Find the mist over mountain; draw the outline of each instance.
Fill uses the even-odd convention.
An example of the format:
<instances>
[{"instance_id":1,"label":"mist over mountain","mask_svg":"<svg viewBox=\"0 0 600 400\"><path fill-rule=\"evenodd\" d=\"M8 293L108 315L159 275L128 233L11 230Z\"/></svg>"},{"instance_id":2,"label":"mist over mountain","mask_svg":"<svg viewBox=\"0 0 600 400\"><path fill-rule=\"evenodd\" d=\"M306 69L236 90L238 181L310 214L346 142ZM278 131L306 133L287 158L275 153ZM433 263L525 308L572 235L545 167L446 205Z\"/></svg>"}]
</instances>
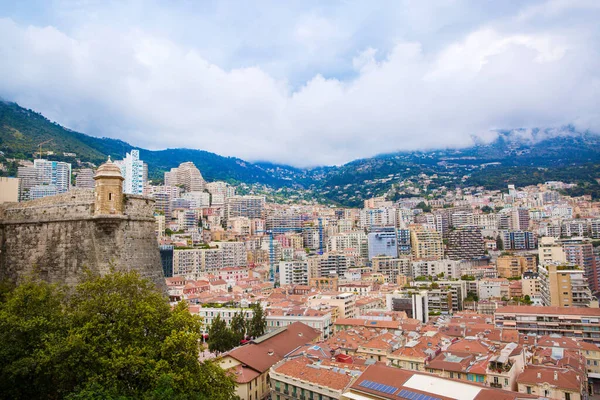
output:
<instances>
[{"instance_id":1,"label":"mist over mountain","mask_svg":"<svg viewBox=\"0 0 600 400\"><path fill-rule=\"evenodd\" d=\"M161 181L164 172L186 161L194 162L208 181L223 180L234 183L261 184L275 188L284 187L314 191L316 198L344 205L358 205L363 199L373 195L393 194L392 186L402 180L421 174L445 176L437 185L480 185L494 189L503 188L512 177L515 183L540 183L554 177L592 183L589 174L594 168L573 169L582 166L596 166L600 161L600 136L589 132L578 132L571 126L555 129L532 129L500 130L493 141L463 148L397 152L356 160L340 166L324 166L312 168L300 168L269 162L250 162L234 157L225 157L203 150L180 148L157 150L147 150L117 139L94 137L60 126L34 111L23 108L16 103L1 101L0 106L0 149L6 158L33 159L39 144L48 141L41 150L54 152L49 158L73 162L75 168L86 163L100 164L109 156L117 160L133 149L140 149L141 158L149 164L149 178L156 182ZM74 158L63 153L76 153ZM7 168L5 175L12 172Z\"/></svg>"}]
</instances>

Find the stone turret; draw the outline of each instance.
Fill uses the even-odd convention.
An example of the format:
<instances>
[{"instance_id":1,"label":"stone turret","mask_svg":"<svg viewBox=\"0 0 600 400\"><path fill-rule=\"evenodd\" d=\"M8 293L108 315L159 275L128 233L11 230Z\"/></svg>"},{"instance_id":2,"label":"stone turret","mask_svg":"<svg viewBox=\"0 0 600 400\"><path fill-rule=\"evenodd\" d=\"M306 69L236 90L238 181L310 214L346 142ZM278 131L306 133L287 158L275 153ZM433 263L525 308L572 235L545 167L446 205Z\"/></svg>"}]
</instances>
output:
<instances>
[{"instance_id":1,"label":"stone turret","mask_svg":"<svg viewBox=\"0 0 600 400\"><path fill-rule=\"evenodd\" d=\"M124 210L123 185L124 178L121 174L121 170L116 164L111 161L109 156L108 161L99 167L94 177L95 183L95 206L94 215L122 215Z\"/></svg>"}]
</instances>

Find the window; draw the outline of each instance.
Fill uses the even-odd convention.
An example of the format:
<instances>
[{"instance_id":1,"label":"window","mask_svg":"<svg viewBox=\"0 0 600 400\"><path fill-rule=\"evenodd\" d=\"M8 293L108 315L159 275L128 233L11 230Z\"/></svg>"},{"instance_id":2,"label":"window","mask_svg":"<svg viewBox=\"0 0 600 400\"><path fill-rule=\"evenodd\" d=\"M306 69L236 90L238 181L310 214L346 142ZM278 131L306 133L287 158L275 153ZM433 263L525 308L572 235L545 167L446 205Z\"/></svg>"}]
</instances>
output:
<instances>
[{"instance_id":1,"label":"window","mask_svg":"<svg viewBox=\"0 0 600 400\"><path fill-rule=\"evenodd\" d=\"M108 200L111 201L112 199L112 193L109 193Z\"/></svg>"},{"instance_id":2,"label":"window","mask_svg":"<svg viewBox=\"0 0 600 400\"><path fill-rule=\"evenodd\" d=\"M504 386L508 386L509 384L509 382L507 378L505 378L504 381Z\"/></svg>"},{"instance_id":3,"label":"window","mask_svg":"<svg viewBox=\"0 0 600 400\"><path fill-rule=\"evenodd\" d=\"M252 390L252 381L250 381L249 384L249 390Z\"/></svg>"},{"instance_id":4,"label":"window","mask_svg":"<svg viewBox=\"0 0 600 400\"><path fill-rule=\"evenodd\" d=\"M565 400L571 400L570 397L571 397L570 394L571 393L565 393Z\"/></svg>"},{"instance_id":5,"label":"window","mask_svg":"<svg viewBox=\"0 0 600 400\"><path fill-rule=\"evenodd\" d=\"M496 376L494 376L493 379L494 384L498 384L499 382L499 378Z\"/></svg>"},{"instance_id":6,"label":"window","mask_svg":"<svg viewBox=\"0 0 600 400\"><path fill-rule=\"evenodd\" d=\"M454 373L452 372L450 372L450 378L454 378Z\"/></svg>"},{"instance_id":7,"label":"window","mask_svg":"<svg viewBox=\"0 0 600 400\"><path fill-rule=\"evenodd\" d=\"M526 393L528 394L532 394L532 387L528 386L526 388Z\"/></svg>"}]
</instances>

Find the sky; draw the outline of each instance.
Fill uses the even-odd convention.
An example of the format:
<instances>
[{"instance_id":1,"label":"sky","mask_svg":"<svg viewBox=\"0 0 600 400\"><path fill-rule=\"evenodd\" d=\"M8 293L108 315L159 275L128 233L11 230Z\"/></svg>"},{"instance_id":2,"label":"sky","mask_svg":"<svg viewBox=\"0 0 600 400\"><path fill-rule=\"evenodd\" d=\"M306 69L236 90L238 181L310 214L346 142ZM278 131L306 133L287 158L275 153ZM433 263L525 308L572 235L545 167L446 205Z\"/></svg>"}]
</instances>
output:
<instances>
[{"instance_id":1,"label":"sky","mask_svg":"<svg viewBox=\"0 0 600 400\"><path fill-rule=\"evenodd\" d=\"M600 132L600 0L454 0L300 1L122 0L0 0L0 97L32 109L69 128L95 136L121 139L141 148L158 149L181 147L195 148L252 161L268 161L296 166L337 165L359 158L397 151L463 147L495 139L498 129L575 127L578 131Z\"/></svg>"}]
</instances>

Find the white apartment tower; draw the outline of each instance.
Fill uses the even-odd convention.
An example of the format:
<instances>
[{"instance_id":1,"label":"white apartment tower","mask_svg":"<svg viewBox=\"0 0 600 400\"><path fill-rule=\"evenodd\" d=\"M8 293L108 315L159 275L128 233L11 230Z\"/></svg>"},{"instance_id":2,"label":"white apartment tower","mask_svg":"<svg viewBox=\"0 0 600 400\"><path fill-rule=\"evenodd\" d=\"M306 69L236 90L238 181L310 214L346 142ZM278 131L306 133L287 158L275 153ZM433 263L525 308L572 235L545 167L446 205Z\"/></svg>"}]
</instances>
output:
<instances>
[{"instance_id":1,"label":"white apartment tower","mask_svg":"<svg viewBox=\"0 0 600 400\"><path fill-rule=\"evenodd\" d=\"M131 153L127 153L125 159L114 162L121 168L121 173L124 178L123 187L123 192L129 194L142 195L145 182L144 179L144 164L142 160L140 160L139 154L139 150L132 150Z\"/></svg>"},{"instance_id":2,"label":"white apartment tower","mask_svg":"<svg viewBox=\"0 0 600 400\"><path fill-rule=\"evenodd\" d=\"M56 193L64 193L70 190L71 186L71 164L63 162L43 160L44 159L36 159L34 162L34 168L39 171L40 183L41 185L56 186Z\"/></svg>"}]
</instances>

